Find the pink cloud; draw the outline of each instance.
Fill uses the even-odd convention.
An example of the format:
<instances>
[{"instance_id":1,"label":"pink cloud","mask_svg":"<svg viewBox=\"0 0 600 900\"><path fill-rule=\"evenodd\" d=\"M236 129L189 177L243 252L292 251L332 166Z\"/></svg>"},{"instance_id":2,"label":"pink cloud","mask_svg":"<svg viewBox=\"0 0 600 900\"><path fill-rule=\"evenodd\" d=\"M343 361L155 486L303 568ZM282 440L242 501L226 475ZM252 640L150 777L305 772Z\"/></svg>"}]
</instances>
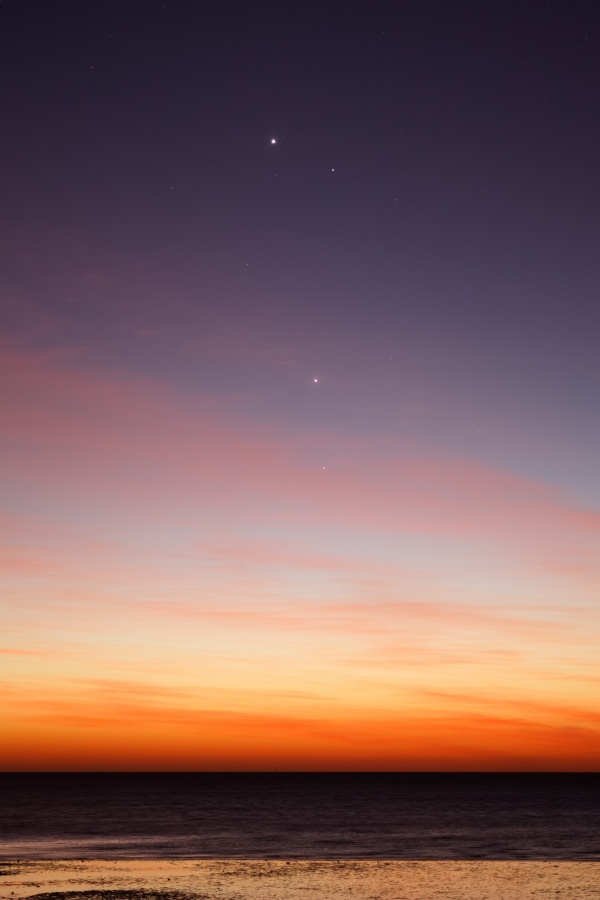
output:
<instances>
[{"instance_id":1,"label":"pink cloud","mask_svg":"<svg viewBox=\"0 0 600 900\"><path fill-rule=\"evenodd\" d=\"M202 557L227 566L278 566L295 569L354 572L362 570L365 565L365 560L349 558L348 556L320 553L304 553L293 548L288 542L270 540L247 540L238 542L224 541L218 544L197 544L197 551Z\"/></svg>"},{"instance_id":2,"label":"pink cloud","mask_svg":"<svg viewBox=\"0 0 600 900\"><path fill-rule=\"evenodd\" d=\"M229 403L207 396L185 397L148 378L86 372L70 367L54 354L23 354L4 347L1 362L4 381L12 387L4 396L1 411L13 449L7 460L16 478L67 485L70 490L117 494L123 503L161 504L161 512L192 496L198 503L236 509L241 515L256 520L277 518L284 524L297 520L403 533L531 542L576 542L580 536L600 536L600 513L582 508L552 487L476 461L405 452L390 445L383 446L320 433L295 435L272 426L257 425L236 414ZM325 471L311 460L325 453L339 462Z\"/></svg>"}]
</instances>

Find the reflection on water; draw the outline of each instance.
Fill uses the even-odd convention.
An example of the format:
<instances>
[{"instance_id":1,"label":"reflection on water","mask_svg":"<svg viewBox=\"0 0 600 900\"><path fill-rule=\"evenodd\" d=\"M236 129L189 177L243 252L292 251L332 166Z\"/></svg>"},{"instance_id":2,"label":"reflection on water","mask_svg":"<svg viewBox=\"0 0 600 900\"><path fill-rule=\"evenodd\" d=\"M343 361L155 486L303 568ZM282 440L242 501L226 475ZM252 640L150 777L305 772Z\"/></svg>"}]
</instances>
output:
<instances>
[{"instance_id":1,"label":"reflection on water","mask_svg":"<svg viewBox=\"0 0 600 900\"><path fill-rule=\"evenodd\" d=\"M69 774L65 775L0 775L0 858L101 858L420 859L525 859L600 860L600 776L592 775L324 775Z\"/></svg>"}]
</instances>

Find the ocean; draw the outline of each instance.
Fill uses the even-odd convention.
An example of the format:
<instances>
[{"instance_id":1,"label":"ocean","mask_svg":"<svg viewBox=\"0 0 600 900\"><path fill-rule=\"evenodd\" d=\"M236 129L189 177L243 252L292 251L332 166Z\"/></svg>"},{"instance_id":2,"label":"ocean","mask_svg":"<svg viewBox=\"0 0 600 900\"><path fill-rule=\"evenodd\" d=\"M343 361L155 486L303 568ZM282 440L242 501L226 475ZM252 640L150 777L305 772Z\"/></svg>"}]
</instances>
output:
<instances>
[{"instance_id":1,"label":"ocean","mask_svg":"<svg viewBox=\"0 0 600 900\"><path fill-rule=\"evenodd\" d=\"M600 860L600 774L330 774L152 773L0 774L0 857L4 859L178 859L439 860Z\"/></svg>"}]
</instances>

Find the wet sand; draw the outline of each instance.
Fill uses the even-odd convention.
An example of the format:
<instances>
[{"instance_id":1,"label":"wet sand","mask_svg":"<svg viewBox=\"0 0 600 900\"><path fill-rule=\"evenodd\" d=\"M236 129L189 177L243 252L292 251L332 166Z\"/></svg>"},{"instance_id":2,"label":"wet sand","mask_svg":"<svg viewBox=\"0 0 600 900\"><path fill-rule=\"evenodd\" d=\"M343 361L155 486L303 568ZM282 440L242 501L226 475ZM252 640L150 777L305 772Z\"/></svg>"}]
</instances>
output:
<instances>
[{"instance_id":1,"label":"wet sand","mask_svg":"<svg viewBox=\"0 0 600 900\"><path fill-rule=\"evenodd\" d=\"M600 862L508 861L315 861L307 860L279 861L249 860L146 860L140 861L129 860L107 861L16 861L0 863L0 900L17 900L36 897L40 900L197 900L317 900L342 896L356 900L522 900L556 898L563 900L583 900L600 897Z\"/></svg>"}]
</instances>

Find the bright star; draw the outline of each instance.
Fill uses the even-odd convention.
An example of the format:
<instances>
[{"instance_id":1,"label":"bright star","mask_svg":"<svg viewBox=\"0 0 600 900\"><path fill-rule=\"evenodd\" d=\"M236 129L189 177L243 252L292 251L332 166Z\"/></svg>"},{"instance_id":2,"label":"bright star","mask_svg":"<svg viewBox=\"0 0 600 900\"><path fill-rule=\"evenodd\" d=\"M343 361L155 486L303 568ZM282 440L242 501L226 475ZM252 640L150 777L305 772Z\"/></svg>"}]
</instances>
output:
<instances>
[{"instance_id":1,"label":"bright star","mask_svg":"<svg viewBox=\"0 0 600 900\"><path fill-rule=\"evenodd\" d=\"M270 143L272 144L270 145L275 145L277 142L276 138L271 138Z\"/></svg>"}]
</instances>

